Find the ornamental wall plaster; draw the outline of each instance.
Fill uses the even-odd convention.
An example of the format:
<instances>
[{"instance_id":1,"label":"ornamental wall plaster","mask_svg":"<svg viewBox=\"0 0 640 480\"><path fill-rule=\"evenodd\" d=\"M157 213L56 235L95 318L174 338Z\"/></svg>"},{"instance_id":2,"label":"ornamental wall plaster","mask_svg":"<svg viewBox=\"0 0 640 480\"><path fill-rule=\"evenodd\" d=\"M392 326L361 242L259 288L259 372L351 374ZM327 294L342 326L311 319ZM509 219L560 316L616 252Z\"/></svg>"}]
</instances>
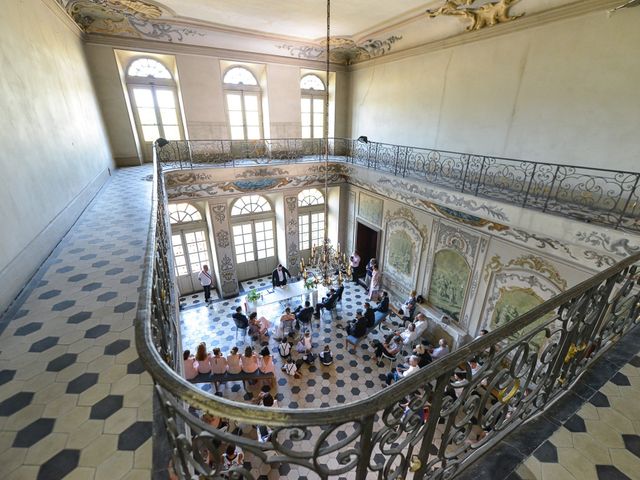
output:
<instances>
[{"instance_id":1,"label":"ornamental wall plaster","mask_svg":"<svg viewBox=\"0 0 640 480\"><path fill-rule=\"evenodd\" d=\"M517 15L511 16L509 11L512 5L520 0L501 0L484 3L479 2L476 0L446 0L442 6L436 9L430 9L425 12L432 18L442 15L447 16L458 16L469 22L465 28L467 31L478 30L498 24L512 21L524 15L524 13Z\"/></svg>"},{"instance_id":2,"label":"ornamental wall plaster","mask_svg":"<svg viewBox=\"0 0 640 480\"><path fill-rule=\"evenodd\" d=\"M546 278L552 283L561 291L566 290L568 286L567 282L560 274L554 265L547 260L530 254L521 256L511 260L505 264L503 264L499 255L494 255L491 259L485 266L485 280L489 280L490 275L515 267L531 270L537 272Z\"/></svg>"}]
</instances>

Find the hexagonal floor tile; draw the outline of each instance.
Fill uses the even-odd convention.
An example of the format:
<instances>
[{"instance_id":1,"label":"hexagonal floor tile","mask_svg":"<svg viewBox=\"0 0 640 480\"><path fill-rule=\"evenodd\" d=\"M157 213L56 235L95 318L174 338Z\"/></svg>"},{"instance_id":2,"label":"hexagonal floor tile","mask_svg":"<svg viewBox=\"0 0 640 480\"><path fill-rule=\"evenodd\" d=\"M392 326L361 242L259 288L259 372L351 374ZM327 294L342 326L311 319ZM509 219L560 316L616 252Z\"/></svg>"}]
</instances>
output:
<instances>
[{"instance_id":1,"label":"hexagonal floor tile","mask_svg":"<svg viewBox=\"0 0 640 480\"><path fill-rule=\"evenodd\" d=\"M30 348L28 352L34 352L39 353L43 352L56 345L59 341L59 337L54 337L50 336L42 339L33 343Z\"/></svg>"},{"instance_id":2,"label":"hexagonal floor tile","mask_svg":"<svg viewBox=\"0 0 640 480\"><path fill-rule=\"evenodd\" d=\"M105 347L104 352L105 355L117 355L125 350L131 345L129 340L120 339L111 343Z\"/></svg>"},{"instance_id":3,"label":"hexagonal floor tile","mask_svg":"<svg viewBox=\"0 0 640 480\"><path fill-rule=\"evenodd\" d=\"M82 311L72 315L68 318L67 323L72 324L77 324L82 322L92 317L92 312Z\"/></svg>"},{"instance_id":4,"label":"hexagonal floor tile","mask_svg":"<svg viewBox=\"0 0 640 480\"><path fill-rule=\"evenodd\" d=\"M29 448L52 432L55 424L55 419L51 418L40 418L22 429L17 433L13 443L13 447L20 448Z\"/></svg>"},{"instance_id":5,"label":"hexagonal floor tile","mask_svg":"<svg viewBox=\"0 0 640 480\"><path fill-rule=\"evenodd\" d=\"M73 353L66 353L54 359L49 362L46 368L46 371L55 372L59 372L71 365L77 360L77 354Z\"/></svg>"},{"instance_id":6,"label":"hexagonal floor tile","mask_svg":"<svg viewBox=\"0 0 640 480\"><path fill-rule=\"evenodd\" d=\"M54 305L51 310L54 311L62 311L67 309L73 306L76 302L73 300L65 300Z\"/></svg>"},{"instance_id":7,"label":"hexagonal floor tile","mask_svg":"<svg viewBox=\"0 0 640 480\"><path fill-rule=\"evenodd\" d=\"M102 283L98 282L91 282L91 283L84 285L81 290L84 291L88 292L93 291L100 288L102 285Z\"/></svg>"},{"instance_id":8,"label":"hexagonal floor tile","mask_svg":"<svg viewBox=\"0 0 640 480\"><path fill-rule=\"evenodd\" d=\"M60 295L61 291L62 290L54 289L43 293L37 298L42 299L49 299Z\"/></svg>"},{"instance_id":9,"label":"hexagonal floor tile","mask_svg":"<svg viewBox=\"0 0 640 480\"><path fill-rule=\"evenodd\" d=\"M43 480L62 479L75 469L78 465L80 454L80 450L74 450L66 449L61 451L42 464L38 473L37 480Z\"/></svg>"},{"instance_id":10,"label":"hexagonal floor tile","mask_svg":"<svg viewBox=\"0 0 640 480\"><path fill-rule=\"evenodd\" d=\"M122 408L123 400L123 396L119 395L108 395L98 402L92 406L89 419L98 419L103 420L109 417Z\"/></svg>"},{"instance_id":11,"label":"hexagonal floor tile","mask_svg":"<svg viewBox=\"0 0 640 480\"><path fill-rule=\"evenodd\" d=\"M139 374L144 373L145 369L140 359L139 358L134 360L127 365L127 374Z\"/></svg>"},{"instance_id":12,"label":"hexagonal floor tile","mask_svg":"<svg viewBox=\"0 0 640 480\"><path fill-rule=\"evenodd\" d=\"M117 297L118 296L117 292L111 291L110 292L106 292L100 295L95 299L98 301L103 302L111 300Z\"/></svg>"},{"instance_id":13,"label":"hexagonal floor tile","mask_svg":"<svg viewBox=\"0 0 640 480\"><path fill-rule=\"evenodd\" d=\"M103 335L109 332L110 328L110 325L103 324L99 324L89 329L85 332L85 334L84 338L98 338Z\"/></svg>"},{"instance_id":14,"label":"hexagonal floor tile","mask_svg":"<svg viewBox=\"0 0 640 480\"><path fill-rule=\"evenodd\" d=\"M43 323L39 322L31 322L27 324L20 327L15 331L14 336L25 336L29 334L39 330L43 325Z\"/></svg>"},{"instance_id":15,"label":"hexagonal floor tile","mask_svg":"<svg viewBox=\"0 0 640 480\"><path fill-rule=\"evenodd\" d=\"M79 394L83 392L89 388L97 383L99 377L99 373L84 373L69 382L67 386L66 393L71 394Z\"/></svg>"},{"instance_id":16,"label":"hexagonal floor tile","mask_svg":"<svg viewBox=\"0 0 640 480\"><path fill-rule=\"evenodd\" d=\"M151 437L152 431L152 422L147 422L139 421L134 423L126 429L119 435L118 442L118 450L125 450L134 451L140 447L145 441Z\"/></svg>"},{"instance_id":17,"label":"hexagonal floor tile","mask_svg":"<svg viewBox=\"0 0 640 480\"><path fill-rule=\"evenodd\" d=\"M124 302L114 307L114 312L117 313L124 313L135 308L136 304L135 302Z\"/></svg>"},{"instance_id":18,"label":"hexagonal floor tile","mask_svg":"<svg viewBox=\"0 0 640 480\"><path fill-rule=\"evenodd\" d=\"M89 276L88 275L84 273L80 273L82 274L77 274L70 277L68 279L69 282L74 282L74 283L85 279Z\"/></svg>"},{"instance_id":19,"label":"hexagonal floor tile","mask_svg":"<svg viewBox=\"0 0 640 480\"><path fill-rule=\"evenodd\" d=\"M33 398L34 394L33 392L19 392L1 402L0 405L0 416L8 416L12 415L30 404Z\"/></svg>"},{"instance_id":20,"label":"hexagonal floor tile","mask_svg":"<svg viewBox=\"0 0 640 480\"><path fill-rule=\"evenodd\" d=\"M16 370L6 369L4 369L0 371L0 386L5 384L12 380L15 376L16 372Z\"/></svg>"}]
</instances>

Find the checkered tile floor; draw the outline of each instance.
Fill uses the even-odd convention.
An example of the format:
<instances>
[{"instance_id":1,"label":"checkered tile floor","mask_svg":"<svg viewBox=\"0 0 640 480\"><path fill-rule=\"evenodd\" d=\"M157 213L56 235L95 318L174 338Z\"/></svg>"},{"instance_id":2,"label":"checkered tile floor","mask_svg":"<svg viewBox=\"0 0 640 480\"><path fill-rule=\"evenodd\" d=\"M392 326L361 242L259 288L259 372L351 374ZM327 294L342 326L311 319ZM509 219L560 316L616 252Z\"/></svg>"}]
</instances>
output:
<instances>
[{"instance_id":1,"label":"checkered tile floor","mask_svg":"<svg viewBox=\"0 0 640 480\"><path fill-rule=\"evenodd\" d=\"M135 349L133 323L136 310L149 219L151 184L145 177L151 172L149 167L137 167L117 171L41 268L21 299L22 303L2 319L0 345L0 475L3 480L57 479L61 478L92 479L149 479L151 467L152 393L151 380L142 367Z\"/></svg>"}]
</instances>

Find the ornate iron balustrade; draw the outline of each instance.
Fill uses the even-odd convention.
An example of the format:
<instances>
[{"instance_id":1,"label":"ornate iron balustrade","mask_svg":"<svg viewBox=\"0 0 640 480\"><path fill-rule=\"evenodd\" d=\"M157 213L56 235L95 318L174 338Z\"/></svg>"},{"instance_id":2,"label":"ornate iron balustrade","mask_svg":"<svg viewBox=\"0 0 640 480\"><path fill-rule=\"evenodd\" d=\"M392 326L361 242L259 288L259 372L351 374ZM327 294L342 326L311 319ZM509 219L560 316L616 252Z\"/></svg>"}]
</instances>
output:
<instances>
[{"instance_id":1,"label":"ornate iron balustrade","mask_svg":"<svg viewBox=\"0 0 640 480\"><path fill-rule=\"evenodd\" d=\"M393 175L418 179L453 190L517 205L526 208L570 217L575 219L640 232L640 173L543 163L372 142L365 143L343 138L331 138L329 144L332 161L342 161L386 172ZM283 163L323 159L324 143L322 139L307 139L291 138L249 141L215 140L173 141L158 151L162 164L180 168L192 168L199 165L229 167L252 164Z\"/></svg>"},{"instance_id":2,"label":"ornate iron balustrade","mask_svg":"<svg viewBox=\"0 0 640 480\"><path fill-rule=\"evenodd\" d=\"M237 465L226 472L219 460L224 443L233 443L252 453L257 460L274 466L285 463L301 466L322 479L354 471L356 479L403 479L411 475L416 479L449 479L489 449L512 430L538 414L568 391L581 374L605 351L640 321L640 253L632 256L537 307L509 323L474 341L367 399L327 409L269 409L213 396L194 387L176 372L179 335L167 213L161 164L156 161L152 217L148 240L145 271L136 323L136 344L141 360L153 378L172 454L171 461L178 478L253 479L255 473ZM253 425L266 425L273 429L271 440L264 443L217 430L190 414L189 406L213 415ZM473 370L469 362L475 357L481 360L481 368ZM347 430L347 437L336 434L340 430Z\"/></svg>"}]
</instances>

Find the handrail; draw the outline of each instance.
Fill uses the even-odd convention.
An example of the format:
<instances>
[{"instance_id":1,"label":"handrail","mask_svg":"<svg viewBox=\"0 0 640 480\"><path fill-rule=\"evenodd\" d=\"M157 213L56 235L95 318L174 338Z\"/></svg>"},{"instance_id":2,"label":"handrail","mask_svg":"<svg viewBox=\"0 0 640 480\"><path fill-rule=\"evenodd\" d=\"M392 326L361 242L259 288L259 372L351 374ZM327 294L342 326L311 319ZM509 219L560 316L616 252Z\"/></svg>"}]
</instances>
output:
<instances>
[{"instance_id":1,"label":"handrail","mask_svg":"<svg viewBox=\"0 0 640 480\"><path fill-rule=\"evenodd\" d=\"M639 322L640 302L638 266L640 253L633 255L544 303L509 323L445 356L406 379L365 399L327 409L267 409L210 395L194 387L175 371L178 351L173 270L165 259L171 253L161 161L155 161L152 214L145 259L145 268L136 322L136 344L141 361L153 378L174 452L174 466L180 476L186 478L194 471L208 478L217 478L221 467L209 468L177 425L184 422L209 451L218 451L220 441L234 441L266 463L285 462L300 464L326 479L328 467L318 460L329 453L343 460L331 473L355 470L357 480L364 480L371 471L390 479L394 471L404 477L410 468L415 468L414 479L429 478L437 473L459 471L512 430L541 411L564 394L586 369L627 331ZM190 415L182 402L212 414L252 424L270 425L274 430L272 441L264 444L215 430ZM468 437L474 417L477 425L488 431L483 440L472 446L460 441ZM353 424L355 431L347 439L328 442L329 434L345 424ZM309 433L311 446L300 444L298 450L284 444L282 436L302 442L301 433ZM469 362L472 357L482 357L483 363L479 371L471 372ZM385 459L383 466L370 463L374 450L382 452ZM428 421L422 421L422 408L430 404L431 413ZM444 425L439 441L434 436L440 422ZM410 401L405 411L397 404L408 397ZM437 455L430 451L431 445L440 441ZM466 377L460 379L454 375L462 367ZM453 390L463 390L454 401L450 395ZM240 478L252 478L250 472L240 471ZM414 451L418 462L411 461Z\"/></svg>"},{"instance_id":2,"label":"handrail","mask_svg":"<svg viewBox=\"0 0 640 480\"><path fill-rule=\"evenodd\" d=\"M328 139L333 161L339 161L381 171L395 176L415 178L444 188L512 204L525 208L571 217L578 220L633 231L640 231L640 173L506 158L502 157L375 142L362 143L355 140L337 137ZM322 160L324 142L320 139L280 138L248 141L228 140L187 140L170 142L160 150L160 161L179 169L210 166L229 167L245 165L249 162L260 164L296 162L310 158Z\"/></svg>"}]
</instances>

